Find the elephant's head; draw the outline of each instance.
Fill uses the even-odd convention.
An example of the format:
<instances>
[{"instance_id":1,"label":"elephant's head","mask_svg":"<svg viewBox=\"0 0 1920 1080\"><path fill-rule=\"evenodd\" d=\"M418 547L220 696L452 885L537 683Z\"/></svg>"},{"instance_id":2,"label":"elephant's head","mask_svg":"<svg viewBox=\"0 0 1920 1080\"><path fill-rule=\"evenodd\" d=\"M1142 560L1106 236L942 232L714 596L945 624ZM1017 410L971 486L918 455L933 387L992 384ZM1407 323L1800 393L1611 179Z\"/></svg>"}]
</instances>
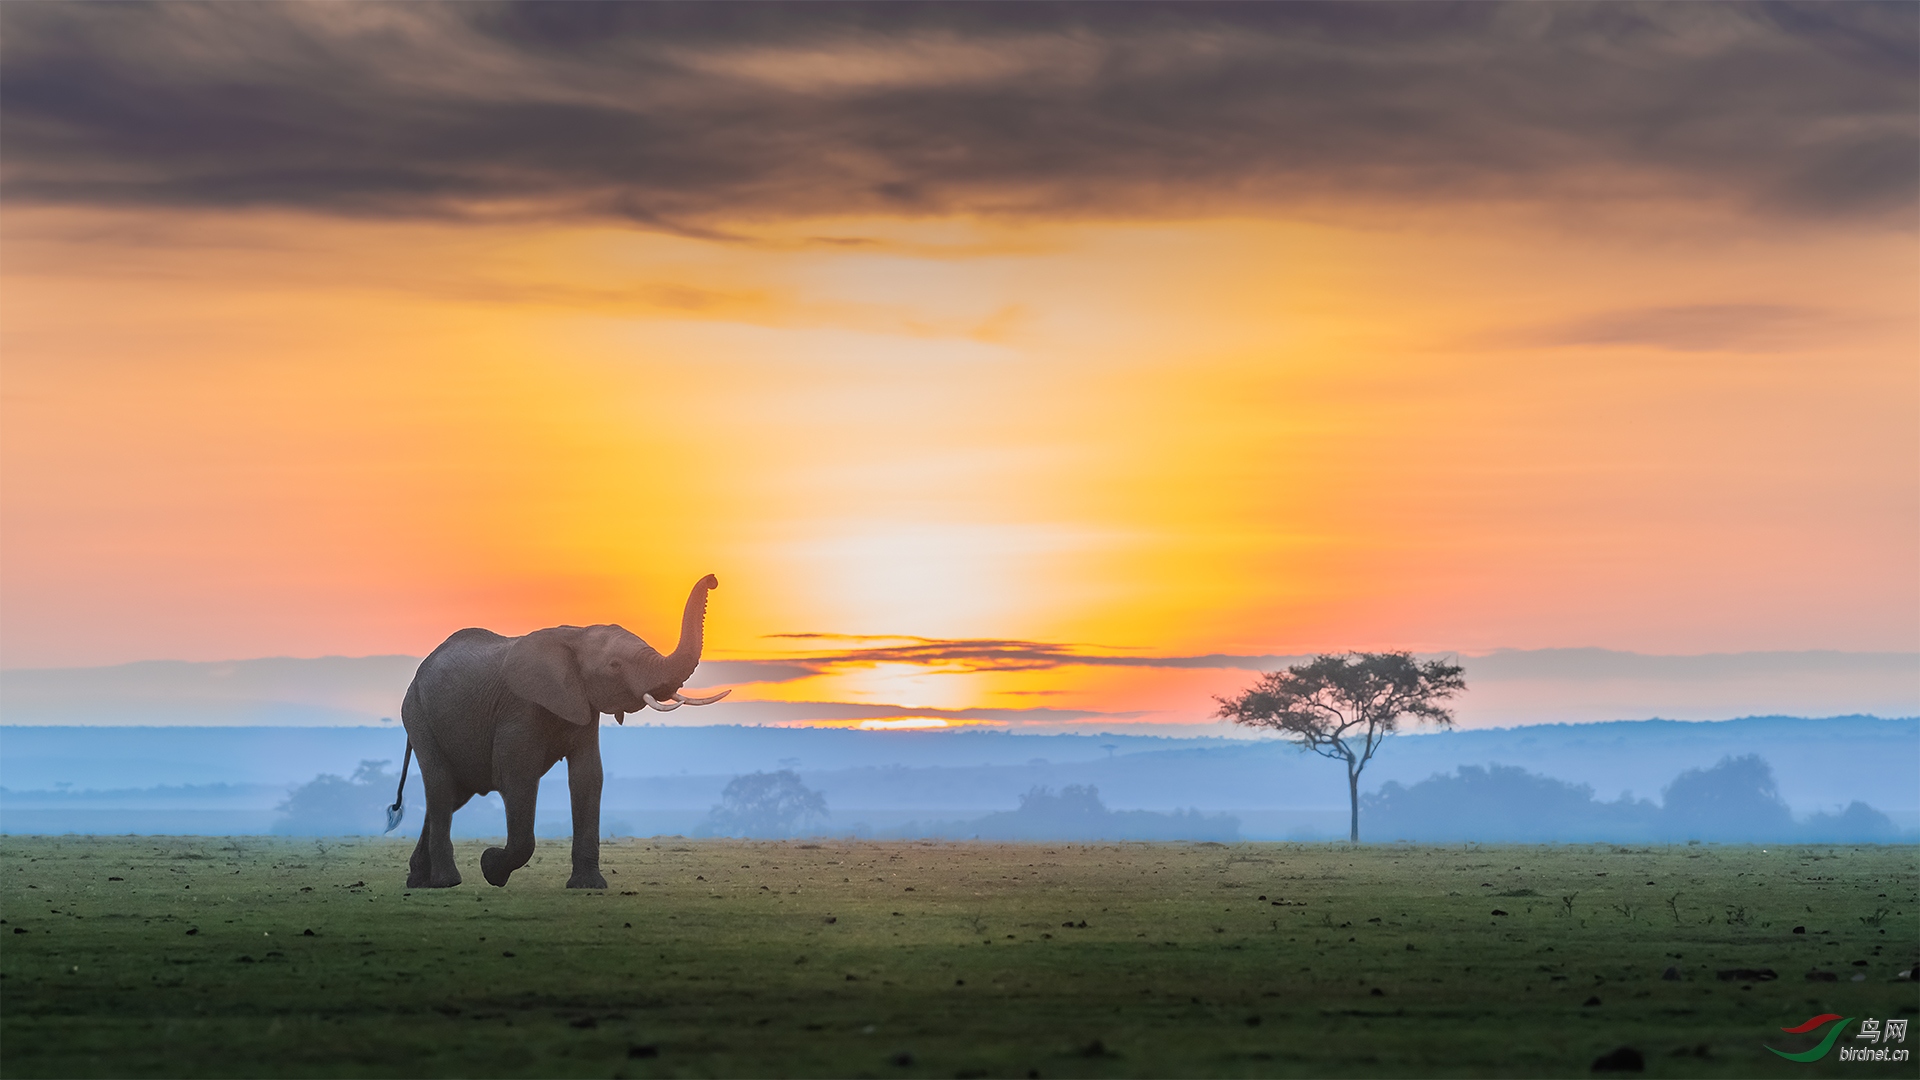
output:
<instances>
[{"instance_id":1,"label":"elephant's head","mask_svg":"<svg viewBox=\"0 0 1920 1080\"><path fill-rule=\"evenodd\" d=\"M591 725L599 713L610 713L623 724L625 714L647 708L669 712L683 705L704 705L722 699L730 690L700 698L680 693L700 660L708 593L718 585L711 573L695 584L686 603L680 640L673 653L663 655L637 636L617 625L565 626L536 631L516 640L505 656L505 679L510 690L575 724Z\"/></svg>"}]
</instances>

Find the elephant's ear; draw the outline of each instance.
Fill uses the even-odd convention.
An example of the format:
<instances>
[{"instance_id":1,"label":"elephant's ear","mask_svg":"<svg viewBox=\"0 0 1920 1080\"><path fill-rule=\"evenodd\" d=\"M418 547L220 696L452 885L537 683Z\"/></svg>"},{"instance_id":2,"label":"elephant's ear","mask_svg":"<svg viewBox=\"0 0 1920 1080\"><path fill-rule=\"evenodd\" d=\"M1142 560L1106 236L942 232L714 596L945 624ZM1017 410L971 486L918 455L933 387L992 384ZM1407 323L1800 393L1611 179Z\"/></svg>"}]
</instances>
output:
<instances>
[{"instance_id":1,"label":"elephant's ear","mask_svg":"<svg viewBox=\"0 0 1920 1080\"><path fill-rule=\"evenodd\" d=\"M508 649L505 660L505 681L512 692L545 708L571 723L583 726L592 725L597 718L588 698L574 642L580 631L572 627L558 627L536 631L518 639Z\"/></svg>"}]
</instances>

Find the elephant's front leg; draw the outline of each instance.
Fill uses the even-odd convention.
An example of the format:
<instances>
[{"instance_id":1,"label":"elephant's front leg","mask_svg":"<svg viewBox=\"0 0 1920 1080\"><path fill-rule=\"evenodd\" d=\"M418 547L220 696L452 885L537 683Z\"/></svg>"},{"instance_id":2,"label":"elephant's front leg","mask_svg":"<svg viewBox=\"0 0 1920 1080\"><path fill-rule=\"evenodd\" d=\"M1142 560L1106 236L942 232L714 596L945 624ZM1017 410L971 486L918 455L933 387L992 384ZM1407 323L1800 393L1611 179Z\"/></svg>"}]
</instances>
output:
<instances>
[{"instance_id":1,"label":"elephant's front leg","mask_svg":"<svg viewBox=\"0 0 1920 1080\"><path fill-rule=\"evenodd\" d=\"M501 785L500 792L506 810L508 835L506 848L490 847L482 853L481 866L484 877L491 885L504 886L513 871L525 865L530 859L534 849L533 829L539 777L535 774L532 778Z\"/></svg>"},{"instance_id":2,"label":"elephant's front leg","mask_svg":"<svg viewBox=\"0 0 1920 1080\"><path fill-rule=\"evenodd\" d=\"M596 731L589 731L594 738L567 758L573 825L572 858L573 870L567 888L605 889L608 885L599 867L600 806L603 784L603 771Z\"/></svg>"}]
</instances>

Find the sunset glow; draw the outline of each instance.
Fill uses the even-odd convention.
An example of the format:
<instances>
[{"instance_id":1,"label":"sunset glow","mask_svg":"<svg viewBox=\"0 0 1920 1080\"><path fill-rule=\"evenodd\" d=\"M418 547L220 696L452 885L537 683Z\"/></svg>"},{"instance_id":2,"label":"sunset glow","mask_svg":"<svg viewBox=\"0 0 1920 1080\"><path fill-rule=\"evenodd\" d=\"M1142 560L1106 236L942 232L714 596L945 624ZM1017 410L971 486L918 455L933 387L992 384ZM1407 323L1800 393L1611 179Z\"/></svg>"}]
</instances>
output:
<instances>
[{"instance_id":1,"label":"sunset glow","mask_svg":"<svg viewBox=\"0 0 1920 1080\"><path fill-rule=\"evenodd\" d=\"M952 726L949 721L937 718L909 717L889 720L868 720L859 722L858 730L880 731L889 730L919 730L942 729Z\"/></svg>"},{"instance_id":2,"label":"sunset glow","mask_svg":"<svg viewBox=\"0 0 1920 1080\"><path fill-rule=\"evenodd\" d=\"M258 193L226 203L173 197L101 117L89 176L131 176L112 198L58 195L49 178L76 166L28 99L9 98L7 214L0 222L0 479L0 657L9 668L292 655L425 654L452 630L614 622L669 644L689 582L716 572L707 657L773 663L815 648L792 633L1060 643L1089 657L1271 655L1382 648L1464 653L1588 646L1666 655L1796 649L1911 652L1920 646L1920 277L1909 185L1881 203L1807 209L1694 164L1611 156L1527 166L1527 181L1476 181L1433 156L1430 186L1391 179L1385 162L1334 163L1270 187L1262 165L1145 200L1160 173L1062 178L1033 163L897 207L761 178L725 198L664 200L657 221L596 208L602 187L493 192L474 205L415 208ZM833 664L799 678L741 686L733 700L846 702L931 710L1056 708L1193 724L1252 673L1231 668L964 664L929 655ZM832 107L907 81L932 96L1051 69L1071 35L1034 34L1026 52L923 26L905 52L845 33L676 49L678 71L752 100L777 88ZM450 8L256 7L240 20L271 36L284 19L331 43L413 41L443 22L482 55L539 72L528 94L555 102L588 92ZM200 43L195 75L171 52L195 32L158 18L135 75L155 85L278 79L238 28ZM7 64L56 55L54 25L71 18L110 56L130 31L80 14L13 11ZM1704 48L1736 49L1739 9L1666 9ZM465 101L491 69L478 62L390 92ZM849 720L866 730L945 727L958 718Z\"/></svg>"}]
</instances>

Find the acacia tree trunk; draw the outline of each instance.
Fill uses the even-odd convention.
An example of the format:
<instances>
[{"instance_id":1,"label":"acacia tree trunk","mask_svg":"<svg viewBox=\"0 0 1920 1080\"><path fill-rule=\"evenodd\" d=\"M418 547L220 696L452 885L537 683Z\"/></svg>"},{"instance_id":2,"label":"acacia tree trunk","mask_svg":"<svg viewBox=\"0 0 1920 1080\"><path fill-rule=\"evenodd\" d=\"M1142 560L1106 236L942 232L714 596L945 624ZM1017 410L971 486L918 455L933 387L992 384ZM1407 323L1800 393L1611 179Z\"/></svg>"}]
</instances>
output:
<instances>
[{"instance_id":1,"label":"acacia tree trunk","mask_svg":"<svg viewBox=\"0 0 1920 1080\"><path fill-rule=\"evenodd\" d=\"M1348 765L1350 797L1350 842L1358 844L1360 838L1359 827L1358 796L1357 789L1359 770L1350 759Z\"/></svg>"}]
</instances>

